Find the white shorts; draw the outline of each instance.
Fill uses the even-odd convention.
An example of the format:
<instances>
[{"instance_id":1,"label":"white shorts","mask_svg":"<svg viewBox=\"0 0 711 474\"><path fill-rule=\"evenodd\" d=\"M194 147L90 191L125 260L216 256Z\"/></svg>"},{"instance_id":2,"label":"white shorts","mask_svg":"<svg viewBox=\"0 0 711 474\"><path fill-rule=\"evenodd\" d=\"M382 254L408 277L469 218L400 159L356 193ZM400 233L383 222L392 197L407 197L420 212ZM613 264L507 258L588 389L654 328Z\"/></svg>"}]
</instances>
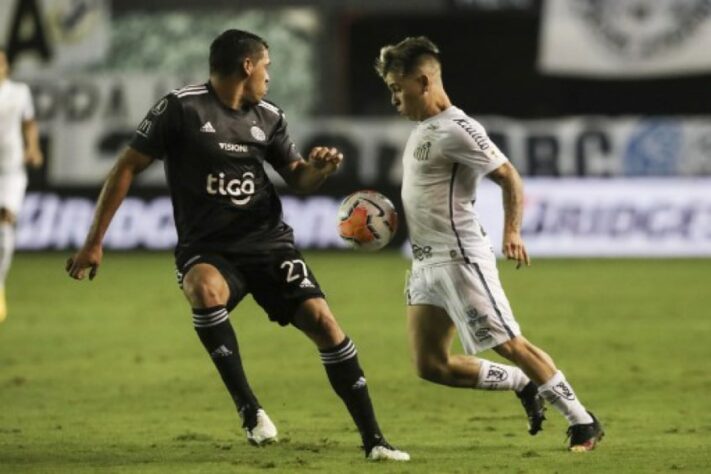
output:
<instances>
[{"instance_id":1,"label":"white shorts","mask_svg":"<svg viewBox=\"0 0 711 474\"><path fill-rule=\"evenodd\" d=\"M0 174L0 208L5 208L17 216L20 212L28 181L27 176L24 172L12 172L14 173Z\"/></svg>"},{"instance_id":2,"label":"white shorts","mask_svg":"<svg viewBox=\"0 0 711 474\"><path fill-rule=\"evenodd\" d=\"M467 354L474 354L499 345L521 334L519 326L514 317L508 301L500 282L495 259L481 260L468 264L464 262L450 262L413 268L409 276L406 291L407 305L431 305L443 308L455 324L463 347Z\"/></svg>"}]
</instances>

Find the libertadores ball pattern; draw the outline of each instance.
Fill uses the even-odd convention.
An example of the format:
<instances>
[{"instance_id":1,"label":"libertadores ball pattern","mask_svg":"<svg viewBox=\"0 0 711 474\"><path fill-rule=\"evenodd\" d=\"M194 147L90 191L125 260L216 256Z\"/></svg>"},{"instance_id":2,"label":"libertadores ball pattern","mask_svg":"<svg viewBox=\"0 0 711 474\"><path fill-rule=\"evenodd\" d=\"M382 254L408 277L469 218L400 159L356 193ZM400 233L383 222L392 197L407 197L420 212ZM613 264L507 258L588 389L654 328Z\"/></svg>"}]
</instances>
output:
<instances>
[{"instance_id":1,"label":"libertadores ball pattern","mask_svg":"<svg viewBox=\"0 0 711 474\"><path fill-rule=\"evenodd\" d=\"M397 229L398 217L394 206L390 200L380 193L370 190L360 190L346 197L340 205L338 215L338 229L340 237L351 247L358 250L373 251L381 249L391 241Z\"/></svg>"}]
</instances>

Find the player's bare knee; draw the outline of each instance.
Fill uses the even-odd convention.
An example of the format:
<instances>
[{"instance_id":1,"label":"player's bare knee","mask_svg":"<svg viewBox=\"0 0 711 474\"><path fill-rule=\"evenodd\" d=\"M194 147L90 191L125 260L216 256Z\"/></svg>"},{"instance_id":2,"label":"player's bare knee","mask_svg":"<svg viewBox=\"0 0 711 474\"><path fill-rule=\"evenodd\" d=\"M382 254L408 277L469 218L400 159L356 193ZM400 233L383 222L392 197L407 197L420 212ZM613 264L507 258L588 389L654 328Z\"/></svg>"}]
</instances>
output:
<instances>
[{"instance_id":1,"label":"player's bare knee","mask_svg":"<svg viewBox=\"0 0 711 474\"><path fill-rule=\"evenodd\" d=\"M330 311L322 309L319 309L311 313L311 327L313 331L321 333L326 334L332 333L338 326L333 315L332 315Z\"/></svg>"},{"instance_id":2,"label":"player's bare knee","mask_svg":"<svg viewBox=\"0 0 711 474\"><path fill-rule=\"evenodd\" d=\"M189 272L183 283L183 291L193 307L205 308L225 304L228 296L229 291L223 278L214 275L196 272L194 273Z\"/></svg>"},{"instance_id":3,"label":"player's bare knee","mask_svg":"<svg viewBox=\"0 0 711 474\"><path fill-rule=\"evenodd\" d=\"M415 367L418 377L428 381L438 383L442 381L446 372L446 363L431 358L425 357L423 358L416 358Z\"/></svg>"},{"instance_id":4,"label":"player's bare knee","mask_svg":"<svg viewBox=\"0 0 711 474\"><path fill-rule=\"evenodd\" d=\"M318 342L319 346L333 346L341 342L345 336L325 300L318 298L312 298L305 301L296 313L294 320L294 325Z\"/></svg>"},{"instance_id":5,"label":"player's bare knee","mask_svg":"<svg viewBox=\"0 0 711 474\"><path fill-rule=\"evenodd\" d=\"M203 308L215 306L220 304L224 304L220 297L220 293L217 288L211 286L206 282L199 282L192 285L184 285L184 292L193 307L198 307Z\"/></svg>"},{"instance_id":6,"label":"player's bare knee","mask_svg":"<svg viewBox=\"0 0 711 474\"><path fill-rule=\"evenodd\" d=\"M337 335L342 332L341 331L340 327L332 313L329 311L320 314L318 319L320 328L323 333L330 335L334 339L338 339Z\"/></svg>"}]
</instances>

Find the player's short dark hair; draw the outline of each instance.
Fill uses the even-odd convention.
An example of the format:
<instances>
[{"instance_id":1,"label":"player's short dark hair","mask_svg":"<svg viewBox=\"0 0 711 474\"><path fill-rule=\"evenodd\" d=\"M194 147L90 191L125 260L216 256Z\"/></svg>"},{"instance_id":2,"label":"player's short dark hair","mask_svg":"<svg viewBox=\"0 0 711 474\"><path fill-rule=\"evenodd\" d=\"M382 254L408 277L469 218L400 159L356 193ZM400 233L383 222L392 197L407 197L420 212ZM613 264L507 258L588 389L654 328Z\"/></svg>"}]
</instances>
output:
<instances>
[{"instance_id":1,"label":"player's short dark hair","mask_svg":"<svg viewBox=\"0 0 711 474\"><path fill-rule=\"evenodd\" d=\"M388 45L381 48L380 54L375 63L375 69L383 79L388 73L393 72L404 75L411 73L418 64L422 57L426 56L434 58L440 64L440 50L431 40L424 36L417 37L408 37L394 45Z\"/></svg>"},{"instance_id":2,"label":"player's short dark hair","mask_svg":"<svg viewBox=\"0 0 711 474\"><path fill-rule=\"evenodd\" d=\"M230 29L225 31L215 38L210 47L209 63L210 67L210 73L215 73L222 76L228 76L240 71L244 60L248 57L254 58L258 58L264 49L268 49L268 44L264 39L252 33L235 29Z\"/></svg>"}]
</instances>

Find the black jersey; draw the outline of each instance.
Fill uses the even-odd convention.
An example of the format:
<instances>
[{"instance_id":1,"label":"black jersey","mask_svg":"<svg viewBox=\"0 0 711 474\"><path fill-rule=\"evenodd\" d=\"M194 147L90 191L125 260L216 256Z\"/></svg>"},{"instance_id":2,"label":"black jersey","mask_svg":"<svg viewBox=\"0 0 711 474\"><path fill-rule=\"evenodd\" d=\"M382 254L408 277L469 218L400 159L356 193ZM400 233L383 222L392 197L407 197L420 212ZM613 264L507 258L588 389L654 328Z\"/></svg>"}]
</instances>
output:
<instances>
[{"instance_id":1,"label":"black jersey","mask_svg":"<svg viewBox=\"0 0 711 474\"><path fill-rule=\"evenodd\" d=\"M207 249L251 255L293 247L293 231L282 219L281 201L264 168L265 159L277 170L300 157L288 135L285 116L277 106L265 101L238 111L231 109L220 102L210 83L177 89L161 99L150 111L138 127L130 145L133 149L157 159L162 159L170 191L178 237L176 256L188 249L194 250Z\"/></svg>"}]
</instances>

